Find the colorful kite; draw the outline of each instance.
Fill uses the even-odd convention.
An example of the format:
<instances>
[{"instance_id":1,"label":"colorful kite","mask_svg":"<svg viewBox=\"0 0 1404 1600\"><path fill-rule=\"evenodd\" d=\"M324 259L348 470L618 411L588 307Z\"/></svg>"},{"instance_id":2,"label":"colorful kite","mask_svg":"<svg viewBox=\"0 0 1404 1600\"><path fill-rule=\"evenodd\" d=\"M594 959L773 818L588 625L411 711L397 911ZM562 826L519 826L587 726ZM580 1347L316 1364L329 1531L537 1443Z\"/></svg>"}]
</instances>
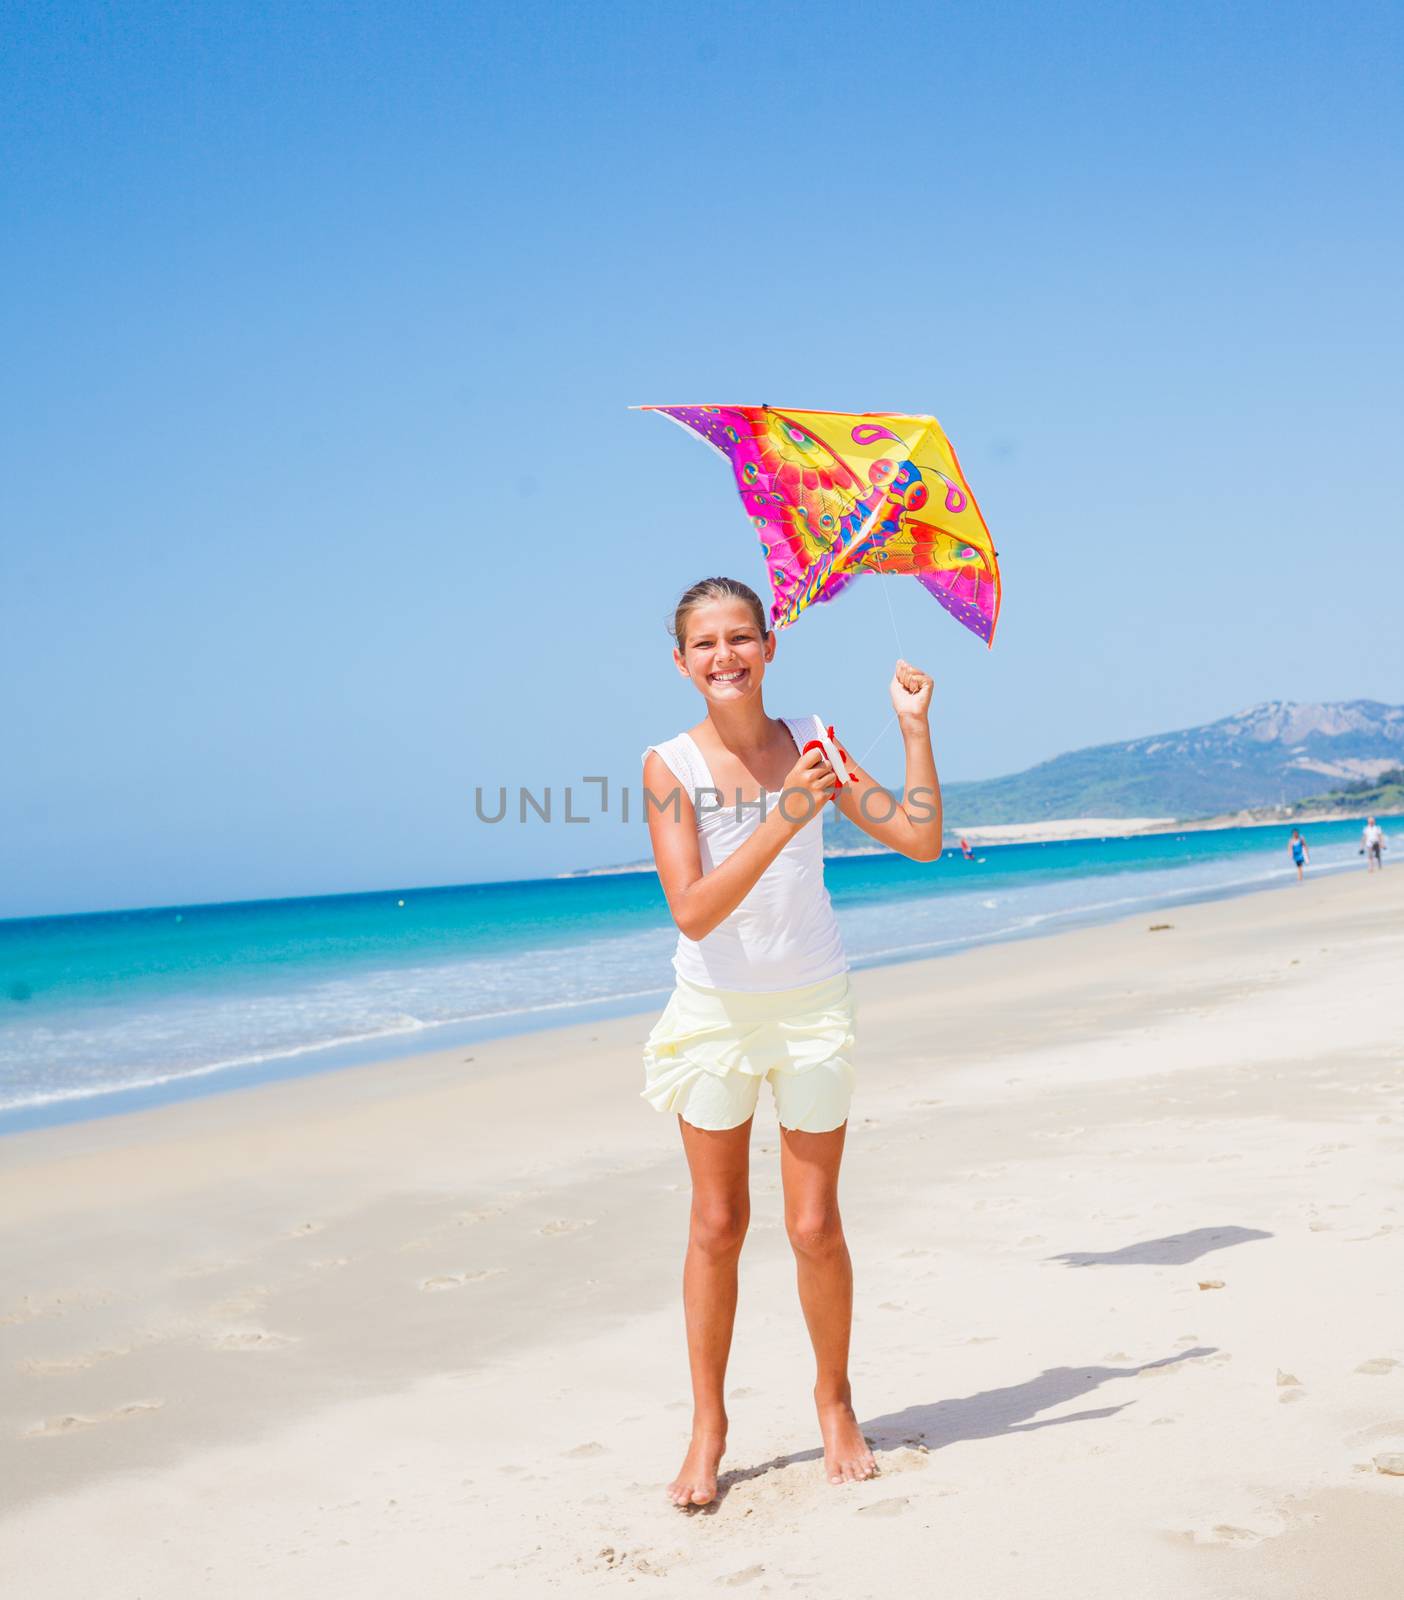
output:
<instances>
[{"instance_id":1,"label":"colorful kite","mask_svg":"<svg viewBox=\"0 0 1404 1600\"><path fill-rule=\"evenodd\" d=\"M784 410L763 406L647 406L699 435L731 461L740 495L759 535L774 593L770 620L777 629L794 622L806 607L831 600L863 571L912 575L961 623L990 644L997 620L1001 593L996 551L949 440L933 416Z\"/></svg>"}]
</instances>

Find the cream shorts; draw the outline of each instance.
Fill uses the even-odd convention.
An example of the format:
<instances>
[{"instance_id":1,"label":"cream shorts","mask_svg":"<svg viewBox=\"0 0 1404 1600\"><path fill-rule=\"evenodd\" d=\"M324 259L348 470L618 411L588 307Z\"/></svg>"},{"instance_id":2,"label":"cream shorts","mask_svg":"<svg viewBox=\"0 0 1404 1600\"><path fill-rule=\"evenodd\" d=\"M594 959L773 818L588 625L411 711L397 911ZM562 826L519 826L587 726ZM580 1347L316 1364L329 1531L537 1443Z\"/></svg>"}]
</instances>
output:
<instances>
[{"instance_id":1,"label":"cream shorts","mask_svg":"<svg viewBox=\"0 0 1404 1600\"><path fill-rule=\"evenodd\" d=\"M675 989L644 1045L645 1086L641 1094L659 1111L678 1113L693 1126L711 1131L744 1124L756 1110L762 1078L770 1082L779 1122L784 1128L815 1133L833 1131L848 1118L855 1076L852 1058L856 1030L848 974L842 973L812 985L774 992L754 993L704 988L678 976Z\"/></svg>"}]
</instances>

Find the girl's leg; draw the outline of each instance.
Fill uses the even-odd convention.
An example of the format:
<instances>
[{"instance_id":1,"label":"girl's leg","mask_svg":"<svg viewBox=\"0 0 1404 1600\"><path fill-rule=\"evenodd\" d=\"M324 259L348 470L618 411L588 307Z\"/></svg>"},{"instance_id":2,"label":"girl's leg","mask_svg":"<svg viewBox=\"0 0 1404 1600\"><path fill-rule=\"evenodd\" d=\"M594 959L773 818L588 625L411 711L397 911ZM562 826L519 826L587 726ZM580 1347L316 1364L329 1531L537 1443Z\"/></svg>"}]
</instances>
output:
<instances>
[{"instance_id":1,"label":"girl's leg","mask_svg":"<svg viewBox=\"0 0 1404 1600\"><path fill-rule=\"evenodd\" d=\"M847 1123L830 1132L815 1134L781 1127L781 1164L787 1232L796 1258L799 1296L815 1354L817 1371L814 1393L824 1445L826 1473L831 1483L861 1480L876 1473L876 1463L862 1435L852 1407L848 1362L852 1309L852 1270L838 1206L838 1177Z\"/></svg>"},{"instance_id":2,"label":"girl's leg","mask_svg":"<svg viewBox=\"0 0 1404 1600\"><path fill-rule=\"evenodd\" d=\"M684 1306L694 1405L692 1440L682 1468L666 1493L679 1506L706 1504L715 1497L718 1467L725 1445L727 1422L724 1401L724 1385L737 1299L737 1265L749 1220L749 1152L752 1117L733 1129L703 1130L678 1119L692 1180L692 1202L689 1237L684 1269Z\"/></svg>"}]
</instances>

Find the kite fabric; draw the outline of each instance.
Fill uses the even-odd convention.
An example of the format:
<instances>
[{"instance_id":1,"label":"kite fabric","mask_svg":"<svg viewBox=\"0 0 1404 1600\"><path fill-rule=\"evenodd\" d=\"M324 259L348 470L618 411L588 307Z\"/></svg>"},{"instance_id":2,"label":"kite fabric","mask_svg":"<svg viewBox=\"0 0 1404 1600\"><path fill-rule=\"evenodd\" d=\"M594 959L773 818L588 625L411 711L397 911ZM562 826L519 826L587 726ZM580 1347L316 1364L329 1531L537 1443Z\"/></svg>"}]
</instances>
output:
<instances>
[{"instance_id":1,"label":"kite fabric","mask_svg":"<svg viewBox=\"0 0 1404 1600\"><path fill-rule=\"evenodd\" d=\"M697 406L639 406L662 414L703 438L731 462L739 493L760 538L773 589L772 626L783 629L809 606L831 600L862 572L894 573L914 576L950 614L988 644L992 642L1002 593L995 549L952 446L934 416L785 410L764 406Z\"/></svg>"}]
</instances>

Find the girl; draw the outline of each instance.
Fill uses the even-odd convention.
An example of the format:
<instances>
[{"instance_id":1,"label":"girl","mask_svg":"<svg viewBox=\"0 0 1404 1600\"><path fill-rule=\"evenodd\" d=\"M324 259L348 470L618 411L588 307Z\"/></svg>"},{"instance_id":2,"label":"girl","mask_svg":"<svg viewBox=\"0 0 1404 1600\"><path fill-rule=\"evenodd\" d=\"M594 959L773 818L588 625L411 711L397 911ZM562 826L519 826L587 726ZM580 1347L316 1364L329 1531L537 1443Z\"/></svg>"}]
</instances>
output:
<instances>
[{"instance_id":1,"label":"girl","mask_svg":"<svg viewBox=\"0 0 1404 1600\"><path fill-rule=\"evenodd\" d=\"M736 580L713 577L683 594L673 621L674 663L702 696L707 713L693 729L644 752L645 807L657 870L678 932L675 991L645 1044L645 1096L658 1110L676 1112L693 1185L683 1293L694 1408L691 1445L667 1496L680 1508L712 1501L728 1423L722 1396L737 1296L737 1264L749 1218L748 1163L750 1130L762 1076L771 1084L780 1128L785 1220L796 1259L800 1300L817 1361L815 1397L828 1480L836 1484L870 1477L877 1467L855 1420L847 1368L852 1306L851 1264L840 1220L836 1188L853 1083L854 1023L844 951L823 879L822 810L830 801L874 839L917 861L935 861L941 850L941 805L928 724L932 679L900 660L889 688L906 749L906 798L900 803L846 756L842 785L822 750L800 750L815 734L814 719L772 719L763 705L762 684L777 645L757 594Z\"/></svg>"}]
</instances>

